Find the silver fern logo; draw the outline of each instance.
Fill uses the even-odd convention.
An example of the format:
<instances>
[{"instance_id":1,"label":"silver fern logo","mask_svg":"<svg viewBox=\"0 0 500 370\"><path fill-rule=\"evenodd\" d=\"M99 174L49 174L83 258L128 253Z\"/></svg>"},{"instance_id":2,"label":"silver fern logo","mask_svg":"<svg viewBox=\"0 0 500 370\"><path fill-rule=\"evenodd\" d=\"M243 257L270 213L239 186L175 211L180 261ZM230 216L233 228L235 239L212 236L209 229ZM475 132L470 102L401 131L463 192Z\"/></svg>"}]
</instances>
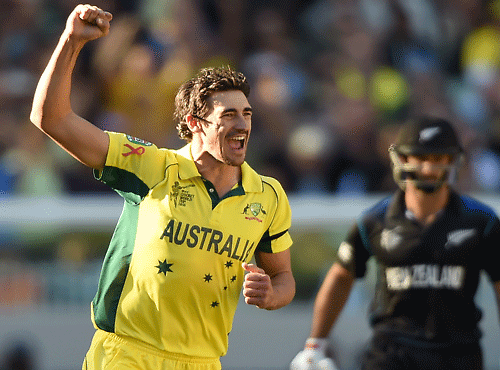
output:
<instances>
[{"instance_id":1,"label":"silver fern logo","mask_svg":"<svg viewBox=\"0 0 500 370\"><path fill-rule=\"evenodd\" d=\"M401 243L403 239L401 235L398 233L401 231L401 227L399 226L395 228L390 230L388 229L384 229L381 234L381 247L389 251L395 248Z\"/></svg>"},{"instance_id":2,"label":"silver fern logo","mask_svg":"<svg viewBox=\"0 0 500 370\"><path fill-rule=\"evenodd\" d=\"M419 137L419 141L422 142L426 142L431 140L441 132L441 128L439 127L429 127L420 131Z\"/></svg>"},{"instance_id":3,"label":"silver fern logo","mask_svg":"<svg viewBox=\"0 0 500 370\"><path fill-rule=\"evenodd\" d=\"M461 229L449 233L447 237L447 241L445 244L445 248L455 247L458 246L464 242L464 240L471 238L476 234L476 230L474 229Z\"/></svg>"}]
</instances>

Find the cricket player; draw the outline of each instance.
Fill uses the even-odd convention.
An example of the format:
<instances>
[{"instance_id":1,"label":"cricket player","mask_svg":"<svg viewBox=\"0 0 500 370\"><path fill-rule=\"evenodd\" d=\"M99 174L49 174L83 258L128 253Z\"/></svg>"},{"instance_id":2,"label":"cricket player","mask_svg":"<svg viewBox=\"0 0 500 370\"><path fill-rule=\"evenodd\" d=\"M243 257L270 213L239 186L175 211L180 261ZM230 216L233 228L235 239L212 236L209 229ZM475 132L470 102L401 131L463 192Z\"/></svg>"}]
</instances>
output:
<instances>
[{"instance_id":1,"label":"cricket player","mask_svg":"<svg viewBox=\"0 0 500 370\"><path fill-rule=\"evenodd\" d=\"M336 364L326 355L329 334L349 296L354 280L365 275L367 259L374 256L377 268L377 284L370 310L370 321L373 331L371 343L364 354L360 368L367 370L478 370L483 369L482 351L480 347L481 332L478 326L482 314L474 301L481 271L486 272L493 284L497 299L500 300L500 222L494 210L474 199L458 193L452 187L464 154L455 130L447 120L425 116L411 119L402 126L395 143L390 149L394 177L400 189L365 212L354 225L338 249L336 261L329 271L317 295L313 311L312 327L304 349L292 361L290 370L336 370Z\"/></svg>"},{"instance_id":2,"label":"cricket player","mask_svg":"<svg viewBox=\"0 0 500 370\"><path fill-rule=\"evenodd\" d=\"M277 180L259 175L244 161L251 130L252 108L248 101L249 85L244 75L228 68L206 68L180 87L175 101L179 135L188 143L178 150L160 148L149 142L121 133L103 131L73 112L70 101L71 77L79 52L87 42L105 36L110 30L111 14L92 5L78 5L69 16L64 30L36 89L31 115L32 122L79 161L93 169L95 177L115 190L124 198L124 207L104 260L96 294L91 306L92 320L96 331L81 369L113 369L216 370L221 368L219 358L226 353L234 315L241 291L246 303L264 309L273 310L287 305L295 295L295 283L291 269L289 249L292 243L289 233L291 213L286 195Z\"/></svg>"}]
</instances>

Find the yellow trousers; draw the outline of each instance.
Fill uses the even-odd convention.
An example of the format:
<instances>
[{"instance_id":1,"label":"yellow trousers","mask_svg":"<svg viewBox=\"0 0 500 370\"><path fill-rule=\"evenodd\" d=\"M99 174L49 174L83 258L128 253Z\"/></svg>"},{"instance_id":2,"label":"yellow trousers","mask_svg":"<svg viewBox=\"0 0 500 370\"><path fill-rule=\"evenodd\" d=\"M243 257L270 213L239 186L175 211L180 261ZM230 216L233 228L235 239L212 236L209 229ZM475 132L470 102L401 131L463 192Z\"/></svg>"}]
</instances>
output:
<instances>
[{"instance_id":1,"label":"yellow trousers","mask_svg":"<svg viewBox=\"0 0 500 370\"><path fill-rule=\"evenodd\" d=\"M221 370L221 364L219 358L203 358L194 357L162 351L148 345L133 338L120 336L113 333L97 330L94 335L91 345L82 365L82 370L173 370Z\"/></svg>"}]
</instances>

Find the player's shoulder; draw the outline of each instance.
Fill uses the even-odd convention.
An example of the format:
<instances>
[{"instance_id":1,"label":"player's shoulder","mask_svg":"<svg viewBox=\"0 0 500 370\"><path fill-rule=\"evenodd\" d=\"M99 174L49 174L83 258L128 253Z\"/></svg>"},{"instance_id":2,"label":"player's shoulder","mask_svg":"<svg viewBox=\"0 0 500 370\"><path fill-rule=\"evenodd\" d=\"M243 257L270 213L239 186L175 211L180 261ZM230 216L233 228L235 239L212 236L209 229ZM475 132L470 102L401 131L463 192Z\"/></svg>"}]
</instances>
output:
<instances>
[{"instance_id":1,"label":"player's shoulder","mask_svg":"<svg viewBox=\"0 0 500 370\"><path fill-rule=\"evenodd\" d=\"M468 214L475 215L482 217L490 218L497 218L497 214L495 210L484 202L479 200L478 199L468 195L455 193L455 196L463 211Z\"/></svg>"},{"instance_id":2,"label":"player's shoulder","mask_svg":"<svg viewBox=\"0 0 500 370\"><path fill-rule=\"evenodd\" d=\"M267 186L271 187L275 189L283 189L282 185L281 184L276 178L268 176L260 175L259 176L263 184Z\"/></svg>"},{"instance_id":3,"label":"player's shoulder","mask_svg":"<svg viewBox=\"0 0 500 370\"><path fill-rule=\"evenodd\" d=\"M154 169L159 172L163 172L166 163L174 158L174 155L168 151L160 148L156 145L146 140L123 133L106 131L110 139L106 163L106 166L120 168L131 172L142 171L145 173L150 172Z\"/></svg>"},{"instance_id":4,"label":"player's shoulder","mask_svg":"<svg viewBox=\"0 0 500 370\"><path fill-rule=\"evenodd\" d=\"M265 195L281 198L286 196L283 188L280 182L275 178L270 176L264 175L258 173L246 162L244 162L241 167L242 173L242 179L243 187L246 193L262 193Z\"/></svg>"},{"instance_id":5,"label":"player's shoulder","mask_svg":"<svg viewBox=\"0 0 500 370\"><path fill-rule=\"evenodd\" d=\"M152 185L157 183L163 179L166 173L165 169L178 167L181 157L178 150L163 148L146 140L125 133L113 132L107 132L110 138L110 142L108 152L108 156L106 164L109 167L119 168L135 174Z\"/></svg>"},{"instance_id":6,"label":"player's shoulder","mask_svg":"<svg viewBox=\"0 0 500 370\"><path fill-rule=\"evenodd\" d=\"M262 183L263 191L271 191L275 193L277 197L280 197L286 194L280 182L275 178L268 176L259 175L260 178Z\"/></svg>"},{"instance_id":7,"label":"player's shoulder","mask_svg":"<svg viewBox=\"0 0 500 370\"><path fill-rule=\"evenodd\" d=\"M360 216L359 219L363 221L368 221L376 219L384 218L392 201L394 200L395 194L391 194L383 197L363 211Z\"/></svg>"},{"instance_id":8,"label":"player's shoulder","mask_svg":"<svg viewBox=\"0 0 500 370\"><path fill-rule=\"evenodd\" d=\"M130 158L147 158L149 154L165 151L153 143L148 141L125 133L106 131L110 139L110 150L114 149L120 152L123 157Z\"/></svg>"}]
</instances>

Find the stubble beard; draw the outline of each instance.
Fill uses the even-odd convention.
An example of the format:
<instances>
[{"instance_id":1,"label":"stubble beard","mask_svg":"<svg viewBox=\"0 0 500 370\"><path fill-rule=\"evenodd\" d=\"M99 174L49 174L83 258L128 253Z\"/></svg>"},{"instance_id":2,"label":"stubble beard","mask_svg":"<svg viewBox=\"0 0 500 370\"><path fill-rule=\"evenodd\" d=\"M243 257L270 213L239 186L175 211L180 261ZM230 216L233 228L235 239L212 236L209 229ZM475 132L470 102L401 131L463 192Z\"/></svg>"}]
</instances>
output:
<instances>
[{"instance_id":1,"label":"stubble beard","mask_svg":"<svg viewBox=\"0 0 500 370\"><path fill-rule=\"evenodd\" d=\"M231 159L224 156L223 159L223 163L229 166L238 167L242 165L244 161L244 158L241 160L236 161Z\"/></svg>"},{"instance_id":2,"label":"stubble beard","mask_svg":"<svg viewBox=\"0 0 500 370\"><path fill-rule=\"evenodd\" d=\"M224 150L221 150L221 154L222 162L227 165L229 166L238 167L242 165L245 160L246 154L245 152L242 156L233 156L235 157L230 156L225 153L224 154Z\"/></svg>"}]
</instances>

